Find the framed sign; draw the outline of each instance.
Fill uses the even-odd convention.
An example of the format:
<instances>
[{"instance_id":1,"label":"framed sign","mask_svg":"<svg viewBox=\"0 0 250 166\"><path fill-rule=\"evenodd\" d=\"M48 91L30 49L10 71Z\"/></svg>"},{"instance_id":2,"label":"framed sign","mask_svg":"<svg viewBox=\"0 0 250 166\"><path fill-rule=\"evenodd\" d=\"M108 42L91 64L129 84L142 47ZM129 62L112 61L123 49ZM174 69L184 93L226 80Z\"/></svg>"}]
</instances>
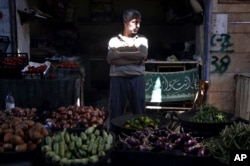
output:
<instances>
[{"instance_id":1,"label":"framed sign","mask_svg":"<svg viewBox=\"0 0 250 166\"><path fill-rule=\"evenodd\" d=\"M237 4L250 3L250 0L218 0L218 3L221 4Z\"/></svg>"}]
</instances>

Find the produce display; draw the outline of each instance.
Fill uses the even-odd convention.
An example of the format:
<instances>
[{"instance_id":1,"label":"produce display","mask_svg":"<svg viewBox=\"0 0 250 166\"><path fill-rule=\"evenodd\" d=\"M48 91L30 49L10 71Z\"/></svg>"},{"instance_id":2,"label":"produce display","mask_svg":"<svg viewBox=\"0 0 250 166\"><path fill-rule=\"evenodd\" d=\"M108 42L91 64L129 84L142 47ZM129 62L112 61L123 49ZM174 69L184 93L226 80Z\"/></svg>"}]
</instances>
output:
<instances>
[{"instance_id":1,"label":"produce display","mask_svg":"<svg viewBox=\"0 0 250 166\"><path fill-rule=\"evenodd\" d=\"M205 123L218 123L227 122L227 120L225 116L222 111L221 111L216 107L212 105L207 104L205 105L201 105L196 113L191 119L192 122Z\"/></svg>"},{"instance_id":2,"label":"produce display","mask_svg":"<svg viewBox=\"0 0 250 166\"><path fill-rule=\"evenodd\" d=\"M47 122L51 122L52 123L52 127L57 129L68 128L87 127L94 125L103 125L105 120L105 112L103 109L95 108L91 106L84 106L70 105L72 106L64 107L60 107L55 110L52 111L48 116Z\"/></svg>"},{"instance_id":3,"label":"produce display","mask_svg":"<svg viewBox=\"0 0 250 166\"><path fill-rule=\"evenodd\" d=\"M242 122L238 122L238 123L235 122L231 125L225 126L227 127L221 131L219 136L217 137L212 137L205 140L204 139L203 145L207 148L208 148L211 153L211 155L223 163L229 164L230 158L230 150L250 150L250 140L249 142L250 136L250 125Z\"/></svg>"},{"instance_id":4,"label":"produce display","mask_svg":"<svg viewBox=\"0 0 250 166\"><path fill-rule=\"evenodd\" d=\"M107 156L109 152L113 146L114 136L110 133L103 129L101 129L95 126L92 126L85 129L85 131L81 131L77 133L72 132L72 133L64 129L64 130L49 136L45 137L44 144L40 147L47 160L52 163L58 165L86 165L96 163L100 161Z\"/></svg>"},{"instance_id":5,"label":"produce display","mask_svg":"<svg viewBox=\"0 0 250 166\"><path fill-rule=\"evenodd\" d=\"M0 111L0 124L11 121L13 119L17 117L22 119L23 120L35 120L39 118L38 115L38 110L35 108L27 108L15 107L15 108L3 111L4 110Z\"/></svg>"},{"instance_id":6,"label":"produce display","mask_svg":"<svg viewBox=\"0 0 250 166\"><path fill-rule=\"evenodd\" d=\"M6 67L12 67L25 66L27 62L27 56L25 55L20 54L22 55L18 56L8 56L4 57L3 62L2 60L2 65Z\"/></svg>"},{"instance_id":7,"label":"produce display","mask_svg":"<svg viewBox=\"0 0 250 166\"><path fill-rule=\"evenodd\" d=\"M157 128L160 122L160 119L152 119L151 117L147 116L140 116L138 117L134 117L136 118L126 120L124 126L126 128L136 130L142 130L148 127L150 127Z\"/></svg>"},{"instance_id":8,"label":"produce display","mask_svg":"<svg viewBox=\"0 0 250 166\"><path fill-rule=\"evenodd\" d=\"M159 129L146 128L148 129L137 131L130 136L127 135L123 137L118 135L118 139L115 145L115 149L120 150L134 150L144 152L172 152L179 151L184 155L205 156L209 155L209 153L208 149L201 145L197 139L193 137L188 133L184 133L172 132L165 128Z\"/></svg>"},{"instance_id":9,"label":"produce display","mask_svg":"<svg viewBox=\"0 0 250 166\"><path fill-rule=\"evenodd\" d=\"M44 63L31 62L31 60L28 65L25 66L22 70L22 72L23 78L30 79L40 79L45 77L45 75L48 71L50 67L51 63L49 61L45 61Z\"/></svg>"},{"instance_id":10,"label":"produce display","mask_svg":"<svg viewBox=\"0 0 250 166\"><path fill-rule=\"evenodd\" d=\"M42 73L47 69L47 65L43 64L42 64L38 66L34 66L30 65L27 67L27 71L25 72L30 73Z\"/></svg>"},{"instance_id":11,"label":"produce display","mask_svg":"<svg viewBox=\"0 0 250 166\"><path fill-rule=\"evenodd\" d=\"M34 120L24 120L21 118L16 117L12 119L5 122L0 125L0 151L1 153L6 152L23 152L35 150L41 143L44 137L45 137L49 134L46 128L41 123L33 121Z\"/></svg>"}]
</instances>

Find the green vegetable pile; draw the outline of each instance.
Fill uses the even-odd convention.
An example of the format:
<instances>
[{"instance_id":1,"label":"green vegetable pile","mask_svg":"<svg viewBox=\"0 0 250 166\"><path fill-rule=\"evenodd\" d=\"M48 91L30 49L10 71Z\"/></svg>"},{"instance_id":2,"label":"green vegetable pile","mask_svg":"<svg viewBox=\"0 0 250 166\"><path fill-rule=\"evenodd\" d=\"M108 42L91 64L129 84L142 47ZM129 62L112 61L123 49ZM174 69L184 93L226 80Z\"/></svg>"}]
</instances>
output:
<instances>
[{"instance_id":1,"label":"green vegetable pile","mask_svg":"<svg viewBox=\"0 0 250 166\"><path fill-rule=\"evenodd\" d=\"M41 149L46 158L54 164L65 166L70 165L85 165L89 164L96 163L107 154L107 153L111 148L113 144L114 139L112 134L104 130L99 129L94 126L92 126L83 131L77 134L75 133L70 133L64 130L50 136L47 136L44 141L45 142L42 146Z\"/></svg>"},{"instance_id":2,"label":"green vegetable pile","mask_svg":"<svg viewBox=\"0 0 250 166\"><path fill-rule=\"evenodd\" d=\"M238 123L235 122L231 125L229 125L224 128L220 133L219 137L213 137L208 139L203 142L203 145L208 148L213 157L226 164L229 164L230 158L230 150L250 150L250 125L242 122L238 122Z\"/></svg>"},{"instance_id":3,"label":"green vegetable pile","mask_svg":"<svg viewBox=\"0 0 250 166\"><path fill-rule=\"evenodd\" d=\"M227 120L225 116L222 111L221 111L216 107L212 105L207 104L205 105L201 105L199 108L199 109L191 119L192 122L205 123L220 123L227 122Z\"/></svg>"},{"instance_id":4,"label":"green vegetable pile","mask_svg":"<svg viewBox=\"0 0 250 166\"><path fill-rule=\"evenodd\" d=\"M156 118L158 119L152 119L151 117L147 116L141 116L131 119L125 121L125 123L124 127L128 129L138 130L142 130L148 127L158 128L157 127L159 126L160 120L160 119Z\"/></svg>"}]
</instances>

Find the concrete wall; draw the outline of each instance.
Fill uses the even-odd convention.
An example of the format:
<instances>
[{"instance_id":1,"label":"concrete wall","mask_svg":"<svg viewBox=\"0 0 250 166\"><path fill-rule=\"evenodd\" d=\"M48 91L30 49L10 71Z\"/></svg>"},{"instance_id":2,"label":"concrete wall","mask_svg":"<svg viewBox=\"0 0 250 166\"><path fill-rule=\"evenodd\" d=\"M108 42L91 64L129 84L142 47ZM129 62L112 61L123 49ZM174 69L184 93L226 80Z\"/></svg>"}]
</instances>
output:
<instances>
[{"instance_id":1,"label":"concrete wall","mask_svg":"<svg viewBox=\"0 0 250 166\"><path fill-rule=\"evenodd\" d=\"M0 19L0 36L8 36L10 39L11 41L11 37L10 22L10 15L9 4L9 0L3 0L1 1L0 2L0 12L2 13L2 17ZM11 47L10 44L6 52L9 52L11 49Z\"/></svg>"},{"instance_id":2,"label":"concrete wall","mask_svg":"<svg viewBox=\"0 0 250 166\"><path fill-rule=\"evenodd\" d=\"M250 41L250 4L218 4L218 0L213 0L212 9L212 18L210 36L210 57L211 61L210 68L210 85L207 96L208 98L207 103L213 104L224 110L228 112L234 112L235 98L234 91L235 93L234 82L235 84L234 75L239 74L250 75L250 49L248 45ZM225 22L216 22L214 18L219 15L220 15L224 13L227 18ZM213 26L218 23L219 31L224 33L215 33L214 29L217 29Z\"/></svg>"}]
</instances>

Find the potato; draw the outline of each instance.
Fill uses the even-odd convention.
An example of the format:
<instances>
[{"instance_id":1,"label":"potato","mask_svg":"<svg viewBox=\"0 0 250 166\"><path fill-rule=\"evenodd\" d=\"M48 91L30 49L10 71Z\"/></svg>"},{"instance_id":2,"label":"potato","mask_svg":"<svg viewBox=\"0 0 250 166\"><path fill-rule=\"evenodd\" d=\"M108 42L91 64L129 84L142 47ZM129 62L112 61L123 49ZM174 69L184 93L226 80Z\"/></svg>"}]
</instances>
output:
<instances>
[{"instance_id":1,"label":"potato","mask_svg":"<svg viewBox=\"0 0 250 166\"><path fill-rule=\"evenodd\" d=\"M1 127L0 129L0 135L4 134L3 133L3 129Z\"/></svg>"},{"instance_id":2,"label":"potato","mask_svg":"<svg viewBox=\"0 0 250 166\"><path fill-rule=\"evenodd\" d=\"M2 147L0 147L0 153L4 152L4 148Z\"/></svg>"},{"instance_id":3,"label":"potato","mask_svg":"<svg viewBox=\"0 0 250 166\"><path fill-rule=\"evenodd\" d=\"M24 142L23 138L17 135L13 135L12 140L12 144L17 145L23 144Z\"/></svg>"},{"instance_id":4,"label":"potato","mask_svg":"<svg viewBox=\"0 0 250 166\"><path fill-rule=\"evenodd\" d=\"M30 140L27 144L27 150L30 151L35 150L37 147L37 145L31 141Z\"/></svg>"},{"instance_id":5,"label":"potato","mask_svg":"<svg viewBox=\"0 0 250 166\"><path fill-rule=\"evenodd\" d=\"M43 139L38 139L35 143L36 145L40 145L42 143Z\"/></svg>"},{"instance_id":6,"label":"potato","mask_svg":"<svg viewBox=\"0 0 250 166\"><path fill-rule=\"evenodd\" d=\"M43 137L48 136L46 135L50 135L49 134L48 130L44 127L41 128L41 133Z\"/></svg>"},{"instance_id":7,"label":"potato","mask_svg":"<svg viewBox=\"0 0 250 166\"><path fill-rule=\"evenodd\" d=\"M15 128L17 131L17 129L28 130L29 128L28 124L27 124L23 122L19 123Z\"/></svg>"},{"instance_id":8,"label":"potato","mask_svg":"<svg viewBox=\"0 0 250 166\"><path fill-rule=\"evenodd\" d=\"M5 130L3 129L8 129L10 127L9 124L10 123L3 123L1 126L2 129Z\"/></svg>"},{"instance_id":9,"label":"potato","mask_svg":"<svg viewBox=\"0 0 250 166\"><path fill-rule=\"evenodd\" d=\"M14 117L10 124L11 127L14 128L20 123L22 122L22 119L19 117Z\"/></svg>"},{"instance_id":10,"label":"potato","mask_svg":"<svg viewBox=\"0 0 250 166\"><path fill-rule=\"evenodd\" d=\"M31 128L36 128L34 129L40 132L43 127L44 127L42 123L39 122L35 123L35 125Z\"/></svg>"},{"instance_id":11,"label":"potato","mask_svg":"<svg viewBox=\"0 0 250 166\"><path fill-rule=\"evenodd\" d=\"M11 143L12 139L14 135L13 133L6 133L4 136L4 143Z\"/></svg>"},{"instance_id":12,"label":"potato","mask_svg":"<svg viewBox=\"0 0 250 166\"><path fill-rule=\"evenodd\" d=\"M6 143L4 144L3 145L4 151L9 151L13 149L13 145L10 143Z\"/></svg>"},{"instance_id":13,"label":"potato","mask_svg":"<svg viewBox=\"0 0 250 166\"><path fill-rule=\"evenodd\" d=\"M24 138L25 134L23 130L20 128L19 128L15 130L15 135L17 135L23 138Z\"/></svg>"},{"instance_id":14,"label":"potato","mask_svg":"<svg viewBox=\"0 0 250 166\"><path fill-rule=\"evenodd\" d=\"M43 138L43 135L38 131L33 131L29 132L30 139L34 141L36 141Z\"/></svg>"},{"instance_id":15,"label":"potato","mask_svg":"<svg viewBox=\"0 0 250 166\"><path fill-rule=\"evenodd\" d=\"M35 124L36 123L32 120L25 120L24 123L25 123L30 127L34 126Z\"/></svg>"},{"instance_id":16,"label":"potato","mask_svg":"<svg viewBox=\"0 0 250 166\"><path fill-rule=\"evenodd\" d=\"M12 128L7 128L6 130L5 128L3 132L6 133L14 133L14 129Z\"/></svg>"},{"instance_id":17,"label":"potato","mask_svg":"<svg viewBox=\"0 0 250 166\"><path fill-rule=\"evenodd\" d=\"M23 152L27 151L27 144L26 143L22 143L24 144L16 145L15 150L17 152Z\"/></svg>"}]
</instances>

